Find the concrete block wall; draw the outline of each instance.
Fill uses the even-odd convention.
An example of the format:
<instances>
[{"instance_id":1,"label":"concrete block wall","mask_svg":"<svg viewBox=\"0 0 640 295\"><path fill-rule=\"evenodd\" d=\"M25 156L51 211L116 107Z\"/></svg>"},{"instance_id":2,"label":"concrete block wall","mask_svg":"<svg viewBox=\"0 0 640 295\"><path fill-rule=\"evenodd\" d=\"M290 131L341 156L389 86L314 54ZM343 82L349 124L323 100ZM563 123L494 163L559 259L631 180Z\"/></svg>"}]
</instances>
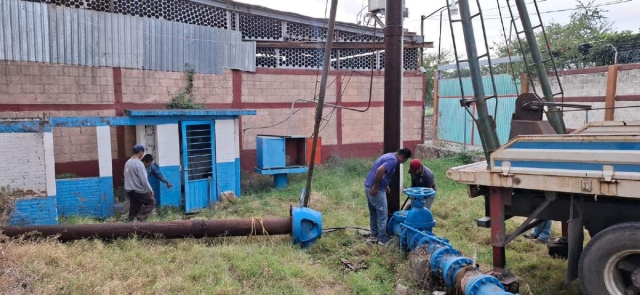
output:
<instances>
[{"instance_id":1,"label":"concrete block wall","mask_svg":"<svg viewBox=\"0 0 640 295\"><path fill-rule=\"evenodd\" d=\"M215 138L216 160L216 180L219 186L218 190L218 194L228 191L233 191L236 196L240 196L239 186L240 186L239 170L240 154L238 138L237 122L233 119L229 119L225 120L215 120Z\"/></svg>"},{"instance_id":2,"label":"concrete block wall","mask_svg":"<svg viewBox=\"0 0 640 295\"><path fill-rule=\"evenodd\" d=\"M319 92L320 77L315 75L276 75L264 74L242 73L242 102L251 103L291 103L297 98L312 100L315 92L316 96ZM336 101L336 75L328 77L328 84L331 83L327 89L325 100L328 104Z\"/></svg>"},{"instance_id":3,"label":"concrete block wall","mask_svg":"<svg viewBox=\"0 0 640 295\"><path fill-rule=\"evenodd\" d=\"M162 125L157 125L155 129L155 150L157 158L156 162L160 168L161 174L174 186L170 190L165 184L158 184L156 194L157 206L166 206L179 207L181 202L181 191L180 187L182 176L180 166L180 148L178 124L166 124Z\"/></svg>"},{"instance_id":4,"label":"concrete block wall","mask_svg":"<svg viewBox=\"0 0 640 295\"><path fill-rule=\"evenodd\" d=\"M573 109L565 109L564 116L565 123L568 129L577 129L582 127L587 122L595 122L605 120L605 104L607 92L607 85L609 82L609 67L598 67L589 69L573 70L560 72L560 77L564 91L564 102L567 103L591 106L594 110L588 111L588 116L586 111L577 111ZM615 88L615 107L621 107L640 104L640 64L629 64L627 65L618 65L617 72L617 84ZM614 110L613 119L617 121L623 120L630 121L635 121L640 120L640 114L636 108L618 108ZM558 85L553 76L550 76L552 87L554 92L559 91ZM539 89L539 84L536 80L536 85L539 94L543 93ZM559 102L563 101L560 97L555 100Z\"/></svg>"},{"instance_id":5,"label":"concrete block wall","mask_svg":"<svg viewBox=\"0 0 640 295\"><path fill-rule=\"evenodd\" d=\"M31 198L17 200L15 206L13 213L8 223L13 226L26 225L58 225L58 214L56 202L56 197L52 196L47 197Z\"/></svg>"},{"instance_id":6,"label":"concrete block wall","mask_svg":"<svg viewBox=\"0 0 640 295\"><path fill-rule=\"evenodd\" d=\"M169 103L172 97L183 91L187 85L187 74L178 72L168 72L150 71L127 69L122 69L122 97L124 103L142 103L165 104ZM194 74L193 94L197 103L231 103L232 99L232 83L230 70L225 70L223 75L212 75Z\"/></svg>"},{"instance_id":7,"label":"concrete block wall","mask_svg":"<svg viewBox=\"0 0 640 295\"><path fill-rule=\"evenodd\" d=\"M243 149L255 149L256 145L255 141L258 134L287 135L288 122L287 118L289 117L291 112L290 108L272 108L267 109L257 109L257 115L253 116L246 116L242 117L242 128ZM300 108L291 118L291 126L290 135L296 135L311 136L313 132L315 116L315 108ZM337 114L334 112L333 116L326 127L320 133L324 145L333 145L337 144L337 122L336 118ZM327 117L333 108L323 108L323 117ZM261 128L267 126L272 126L277 125L269 128Z\"/></svg>"},{"instance_id":8,"label":"concrete block wall","mask_svg":"<svg viewBox=\"0 0 640 295\"><path fill-rule=\"evenodd\" d=\"M61 216L76 216L105 218L113 216L113 198L114 190L111 177L96 177L94 178L83 178L59 180L56 181L58 194L57 195L57 202L58 214Z\"/></svg>"},{"instance_id":9,"label":"concrete block wall","mask_svg":"<svg viewBox=\"0 0 640 295\"><path fill-rule=\"evenodd\" d=\"M98 104L114 102L113 72L111 68L85 67L47 64L43 63L31 63L0 61L0 104L44 104L48 103L65 104Z\"/></svg>"},{"instance_id":10,"label":"concrete block wall","mask_svg":"<svg viewBox=\"0 0 640 295\"><path fill-rule=\"evenodd\" d=\"M42 133L0 133L0 163L2 163L2 169L0 169L0 186L8 186L12 189L17 189L24 190L28 195L39 196L47 196L46 169L45 164L44 139Z\"/></svg>"}]
</instances>

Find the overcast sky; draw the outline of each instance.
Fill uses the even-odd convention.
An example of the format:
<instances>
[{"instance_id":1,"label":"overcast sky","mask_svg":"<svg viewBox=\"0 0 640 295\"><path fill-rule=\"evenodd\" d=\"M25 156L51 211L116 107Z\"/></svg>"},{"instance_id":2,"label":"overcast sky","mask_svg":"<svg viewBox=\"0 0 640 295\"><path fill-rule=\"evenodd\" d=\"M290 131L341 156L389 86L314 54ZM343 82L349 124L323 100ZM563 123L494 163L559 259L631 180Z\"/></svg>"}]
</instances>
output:
<instances>
[{"instance_id":1,"label":"overcast sky","mask_svg":"<svg viewBox=\"0 0 640 295\"><path fill-rule=\"evenodd\" d=\"M593 0L595 5L602 5L601 8L607 10L606 15L610 20L614 21L614 28L621 30L631 30L637 32L640 28L640 23L638 19L640 15L640 0ZM273 9L292 12L313 17L323 18L325 14L325 6L326 0L236 0L236 1L269 7ZM420 33L420 15L428 15L446 4L446 0L429 1L425 0L406 0L406 4L409 10L409 18L405 19L405 27L411 31ZM486 20L487 33L490 45L495 41L502 40L502 28L499 20L496 0L480 0ZM337 17L338 21L356 23L358 12L368 4L368 0L339 0ZM541 12L571 9L575 8L577 1L571 0L538 0L539 6ZM434 47L438 48L439 24L439 13L425 20L425 41L434 41ZM543 21L547 23L553 21L562 23L567 22L572 11L563 11L543 13ZM445 18L442 41L443 48L450 48L452 43L445 10L444 16ZM461 29L455 27L457 44L463 43ZM506 0L498 0L503 8L503 16L508 14L507 4ZM475 28L478 42L480 42L480 28L479 23ZM529 13L535 12L533 5L529 5ZM472 10L476 10L475 1L471 0ZM484 53L484 50L479 50L480 54ZM529 3L534 0L525 0ZM464 47L459 50L463 51Z\"/></svg>"}]
</instances>

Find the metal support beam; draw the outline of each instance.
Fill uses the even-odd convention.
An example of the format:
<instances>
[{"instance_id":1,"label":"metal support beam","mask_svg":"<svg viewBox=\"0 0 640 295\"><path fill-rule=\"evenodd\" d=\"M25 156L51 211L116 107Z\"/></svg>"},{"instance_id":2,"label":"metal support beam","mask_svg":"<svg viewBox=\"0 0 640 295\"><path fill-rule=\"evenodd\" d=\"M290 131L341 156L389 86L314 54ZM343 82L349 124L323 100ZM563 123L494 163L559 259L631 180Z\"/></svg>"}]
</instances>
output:
<instances>
[{"instance_id":1,"label":"metal support beam","mask_svg":"<svg viewBox=\"0 0 640 295\"><path fill-rule=\"evenodd\" d=\"M403 29L403 0L386 0L386 25L384 29L385 50L384 93L384 153L395 152L401 148L402 142L401 132L402 112L402 75L403 71L402 66L403 58L402 41ZM395 174L391 176L390 188L391 192L387 194L388 216L392 216L394 212L400 209L400 169L396 169Z\"/></svg>"},{"instance_id":2,"label":"metal support beam","mask_svg":"<svg viewBox=\"0 0 640 295\"><path fill-rule=\"evenodd\" d=\"M548 102L554 102L554 97L543 60L530 19L526 5L525 0L515 0L515 1L526 38L536 69L544 98ZM556 106L548 106L548 110L547 115L549 122L558 134L566 134L566 128L563 119L563 115Z\"/></svg>"},{"instance_id":3,"label":"metal support beam","mask_svg":"<svg viewBox=\"0 0 640 295\"><path fill-rule=\"evenodd\" d=\"M323 68L318 99L318 103L316 108L313 138L313 142L310 161L305 193L304 197L303 206L308 207L311 190L312 180L314 170L316 154L320 124L322 120L325 96L326 96L328 74L331 66L331 51L334 38L327 38L325 46ZM330 17L328 25L328 32L334 32L335 21L336 17L338 0L332 0L331 2Z\"/></svg>"},{"instance_id":4,"label":"metal support beam","mask_svg":"<svg viewBox=\"0 0 640 295\"><path fill-rule=\"evenodd\" d=\"M256 48L288 48L311 49L321 49L325 48L326 42L303 42L287 41L283 42L261 41L256 41ZM333 49L376 49L381 50L385 49L385 43L381 42L334 42L332 46ZM426 42L422 43L404 43L403 47L406 49L412 49L417 48L421 49L426 48L433 48L433 42Z\"/></svg>"},{"instance_id":5,"label":"metal support beam","mask_svg":"<svg viewBox=\"0 0 640 295\"><path fill-rule=\"evenodd\" d=\"M477 126L484 149L486 159L489 163L491 153L500 147L500 143L497 134L494 120L489 114L488 108L485 99L484 85L479 62L470 8L468 0L459 0L459 7L463 32L467 54L475 101L477 114Z\"/></svg>"},{"instance_id":6,"label":"metal support beam","mask_svg":"<svg viewBox=\"0 0 640 295\"><path fill-rule=\"evenodd\" d=\"M143 238L160 238L169 239L232 236L267 235L283 235L292 233L292 220L288 218L274 218L264 219L253 218L247 219L193 220L166 222L132 223L117 223L49 226L1 226L0 231L6 237L19 237L23 235L45 237L57 236L59 241L67 241L90 238L107 239L125 238L135 236Z\"/></svg>"},{"instance_id":7,"label":"metal support beam","mask_svg":"<svg viewBox=\"0 0 640 295\"><path fill-rule=\"evenodd\" d=\"M493 250L493 271L496 273L504 273L506 262L505 249L503 242L505 235L505 214L504 205L507 194L511 195L511 190L506 188L498 187L491 187L490 198L491 235Z\"/></svg>"}]
</instances>

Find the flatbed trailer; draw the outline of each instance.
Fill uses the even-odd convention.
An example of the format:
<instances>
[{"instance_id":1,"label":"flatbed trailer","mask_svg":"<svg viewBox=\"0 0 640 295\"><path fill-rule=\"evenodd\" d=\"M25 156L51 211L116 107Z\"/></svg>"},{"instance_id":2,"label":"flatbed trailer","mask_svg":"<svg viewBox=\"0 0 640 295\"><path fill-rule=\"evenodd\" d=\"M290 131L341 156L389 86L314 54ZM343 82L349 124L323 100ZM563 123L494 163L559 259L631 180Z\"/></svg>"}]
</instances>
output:
<instances>
[{"instance_id":1,"label":"flatbed trailer","mask_svg":"<svg viewBox=\"0 0 640 295\"><path fill-rule=\"evenodd\" d=\"M570 282L579 277L585 294L640 294L640 122L600 122L590 124L570 134L518 136L491 154L490 161L455 167L448 170L446 175L451 179L467 185L470 198L485 196L485 216L477 220L477 226L491 228L493 252L493 274L507 284L514 283L517 279L506 270L505 246L521 234L546 220L568 222L568 231L564 232L561 243L565 248L568 264L566 282ZM505 220L515 216L528 217L513 233L506 233ZM583 250L584 228L588 230L591 240Z\"/></svg>"}]
</instances>

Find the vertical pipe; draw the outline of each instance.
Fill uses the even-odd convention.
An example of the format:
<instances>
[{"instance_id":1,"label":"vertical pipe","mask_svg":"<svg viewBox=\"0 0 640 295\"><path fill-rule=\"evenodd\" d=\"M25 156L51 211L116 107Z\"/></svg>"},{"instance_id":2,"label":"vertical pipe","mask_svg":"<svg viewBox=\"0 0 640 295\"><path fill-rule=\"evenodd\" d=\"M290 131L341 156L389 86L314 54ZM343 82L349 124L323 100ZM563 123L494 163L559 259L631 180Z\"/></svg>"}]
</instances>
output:
<instances>
[{"instance_id":1,"label":"vertical pipe","mask_svg":"<svg viewBox=\"0 0 640 295\"><path fill-rule=\"evenodd\" d=\"M386 25L384 29L385 52L384 89L384 153L395 152L401 148L401 138L402 76L402 62L403 50L402 46L403 28L403 17L402 13L403 5L402 0L386 0ZM391 178L390 186L391 192L387 195L388 215L392 216L393 212L398 211L400 206L400 169L396 169L396 173Z\"/></svg>"},{"instance_id":2,"label":"vertical pipe","mask_svg":"<svg viewBox=\"0 0 640 295\"><path fill-rule=\"evenodd\" d=\"M424 67L424 48L422 45L420 48L420 67ZM424 23L425 19L426 19L424 15L421 15L421 23L420 30L420 34L424 39Z\"/></svg>"},{"instance_id":3,"label":"vertical pipe","mask_svg":"<svg viewBox=\"0 0 640 295\"><path fill-rule=\"evenodd\" d=\"M614 121L615 103L617 86L618 66L616 65L610 65L608 68L608 75L606 93L605 108L605 112L604 121Z\"/></svg>"},{"instance_id":4,"label":"vertical pipe","mask_svg":"<svg viewBox=\"0 0 640 295\"><path fill-rule=\"evenodd\" d=\"M488 162L490 159L490 154L500 146L493 118L489 114L485 99L485 95L481 72L478 57L475 38L469 4L468 0L460 0L459 7L468 60L473 89L477 113L477 124L482 143L485 148L485 156Z\"/></svg>"},{"instance_id":5,"label":"vertical pipe","mask_svg":"<svg viewBox=\"0 0 640 295\"><path fill-rule=\"evenodd\" d=\"M515 0L529 48L534 62L545 101L550 102L554 102L553 94L544 64L533 29L526 5L525 0ZM550 123L558 134L566 134L566 130L563 119L563 115L557 107L553 106L548 106L547 116Z\"/></svg>"},{"instance_id":6,"label":"vertical pipe","mask_svg":"<svg viewBox=\"0 0 640 295\"><path fill-rule=\"evenodd\" d=\"M331 2L330 17L328 25L327 38L325 47L323 69L318 100L315 117L315 121L313 137L313 144L311 154L311 159L309 164L309 168L303 205L304 207L308 207L309 199L311 191L311 187L316 155L316 150L319 133L319 128L321 123L325 97L326 93L326 88L328 75L330 68L331 50L334 37L334 30L337 8L338 0L332 0Z\"/></svg>"}]
</instances>

